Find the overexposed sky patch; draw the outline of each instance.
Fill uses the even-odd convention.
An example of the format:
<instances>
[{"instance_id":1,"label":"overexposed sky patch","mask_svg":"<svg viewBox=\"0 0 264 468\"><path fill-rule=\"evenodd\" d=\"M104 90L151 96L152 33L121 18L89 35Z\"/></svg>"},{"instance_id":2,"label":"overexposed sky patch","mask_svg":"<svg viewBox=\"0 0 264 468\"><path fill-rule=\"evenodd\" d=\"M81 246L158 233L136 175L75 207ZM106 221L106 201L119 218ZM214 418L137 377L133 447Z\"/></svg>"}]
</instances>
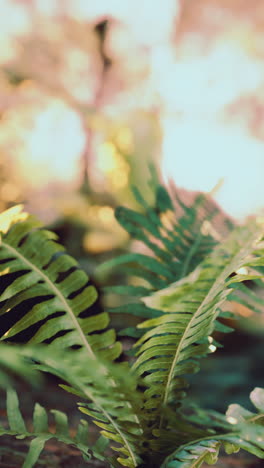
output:
<instances>
[{"instance_id":1,"label":"overexposed sky patch","mask_svg":"<svg viewBox=\"0 0 264 468\"><path fill-rule=\"evenodd\" d=\"M196 119L184 119L177 122L173 119L168 119L163 121L163 139L162 150L163 154L162 171L165 179L173 179L178 186L193 190L210 192L222 178L223 182L215 197L225 211L232 216L242 219L246 216L259 212L263 208L264 194L263 176L264 172L264 144L247 134L240 128L224 126L223 124L215 122L200 121Z\"/></svg>"}]
</instances>

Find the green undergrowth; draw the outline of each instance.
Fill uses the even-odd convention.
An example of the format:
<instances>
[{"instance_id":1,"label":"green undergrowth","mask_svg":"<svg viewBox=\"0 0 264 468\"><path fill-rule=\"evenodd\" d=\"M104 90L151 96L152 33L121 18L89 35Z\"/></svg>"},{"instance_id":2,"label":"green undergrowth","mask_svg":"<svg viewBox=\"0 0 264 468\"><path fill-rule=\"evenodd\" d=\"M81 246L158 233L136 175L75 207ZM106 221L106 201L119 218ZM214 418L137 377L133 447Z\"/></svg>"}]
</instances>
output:
<instances>
[{"instance_id":1,"label":"green undergrowth","mask_svg":"<svg viewBox=\"0 0 264 468\"><path fill-rule=\"evenodd\" d=\"M76 447L89 465L91 459L97 459L112 467L197 468L204 463L215 464L221 447L229 454L242 449L264 459L264 390L257 386L250 394L252 411L233 403L224 414L195 405L187 398L190 384L195 385L195 374L199 372L201 360L222 346L215 337L233 332L229 322L237 319L233 305L246 307L256 317L263 314L263 298L257 293L262 289L264 260L263 225L255 219L237 227L205 195L197 194L191 204L184 203L176 189L167 190L162 184L152 184L155 202L150 206L137 188L133 191L139 206L138 212L122 206L116 210L116 218L140 248L108 261L99 268L109 275L117 271L127 279L126 284L112 285L104 290L119 298L119 305L99 313L90 312L99 295L87 275L58 242L57 236L44 228L36 218L24 212L22 206L16 206L0 214L0 329L1 333L0 384L6 391L7 424L0 428L0 434L29 439L29 449L22 468L35 466L47 441L53 438ZM76 433L72 436L68 415L57 408L49 411L35 401L31 423L25 422L15 387L16 377L38 382L44 372L54 375L62 389L78 398L80 420ZM117 334L110 326L110 317L118 313L123 323ZM134 343L122 363L123 350L120 337ZM91 429L96 424L101 435L92 443ZM126 326L129 316L136 317L137 326Z\"/></svg>"}]
</instances>

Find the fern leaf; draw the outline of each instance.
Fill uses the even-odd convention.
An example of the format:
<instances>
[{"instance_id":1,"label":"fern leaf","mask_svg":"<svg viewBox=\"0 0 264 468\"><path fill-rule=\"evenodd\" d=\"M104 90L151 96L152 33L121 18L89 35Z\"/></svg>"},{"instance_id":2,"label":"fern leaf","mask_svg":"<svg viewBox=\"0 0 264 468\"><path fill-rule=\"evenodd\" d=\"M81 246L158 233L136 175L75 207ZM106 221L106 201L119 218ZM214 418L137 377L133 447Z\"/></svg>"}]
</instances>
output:
<instances>
[{"instance_id":1,"label":"fern leaf","mask_svg":"<svg viewBox=\"0 0 264 468\"><path fill-rule=\"evenodd\" d=\"M113 369L110 375L101 375L102 378L101 383L98 374L98 366L96 371L95 382L92 386L86 382L82 389L79 387L84 394L92 403L79 403L79 410L91 417L93 421L101 430L102 435L111 441L118 443L118 449L114 444L112 448L120 453L117 459L122 465L131 468L136 467L140 462L140 451L142 432L141 425L138 418L140 411L140 407L136 399L136 384L131 385L131 381L128 368L121 366L118 374L116 366L113 373ZM103 365L103 374L105 369Z\"/></svg>"},{"instance_id":2,"label":"fern leaf","mask_svg":"<svg viewBox=\"0 0 264 468\"><path fill-rule=\"evenodd\" d=\"M48 347L54 356L58 350L65 352L72 346L79 348L79 352L91 390L77 388L77 391L96 404L98 409L98 418L106 418L108 425L108 433L113 439L112 428L120 435L120 443L127 452L122 461L136 467L134 451L131 447L133 437L126 434L125 430L119 428L111 411L116 411L118 395L109 408L105 396L105 387L99 385L99 380L98 372L107 372L105 366L100 367L95 358L99 357L105 360L114 360L121 353L121 345L115 341L115 332L111 331L103 331L109 323L108 315L104 313L89 317L83 318L82 313L98 298L95 288L89 285L87 275L76 266L76 262L64 252L64 249L55 242L54 234L41 229L39 223L32 217L23 213L19 216L19 211L4 213L4 223L2 228L0 219L1 242L0 249L0 270L5 286L0 297L2 304L0 312L6 319L23 306L23 316L18 320L3 334L2 339L8 339L33 326L40 324L39 329L34 329L30 341L33 345L49 341ZM68 424L59 413L55 412L54 415L59 425L60 435ZM124 402L124 408L128 408L128 417L133 419L134 415L128 403ZM118 384L114 381L113 377L109 377L113 391L117 392ZM56 365L59 370L62 365L57 360ZM138 421L130 424L133 430ZM36 454L37 441L33 446ZM72 381L73 390L76 391L76 387ZM77 350L73 356L77 359ZM32 306L32 300L37 302ZM87 371L87 365L92 369ZM124 414L125 422L129 425ZM69 368L73 373L71 364ZM37 354L30 357L36 358Z\"/></svg>"},{"instance_id":3,"label":"fern leaf","mask_svg":"<svg viewBox=\"0 0 264 468\"><path fill-rule=\"evenodd\" d=\"M21 212L21 206L7 211L0 216L0 232L1 236L0 253L0 273L3 286L0 293L1 306L0 313L10 325L1 339L9 339L21 332L30 328L32 332L31 343L40 343L55 340L58 347L66 349L71 346L80 346L85 349L88 357L95 357L95 353L107 358L104 341L99 338L100 332L106 328L109 322L108 314L104 313L99 314L95 317L82 317L82 312L86 311L94 302L97 297L96 289L91 285L85 272L79 269L75 260L69 256L57 242L54 234L41 228L41 224L33 217ZM116 344L114 338L109 347L109 358L115 359L121 352L120 344ZM14 323L11 314L21 309L23 305L23 315ZM90 342L89 337L92 332L93 337ZM98 341L94 340L94 336L98 336ZM96 341L96 345L93 347L92 341Z\"/></svg>"},{"instance_id":4,"label":"fern leaf","mask_svg":"<svg viewBox=\"0 0 264 468\"><path fill-rule=\"evenodd\" d=\"M99 271L116 267L121 271L145 281L144 286L121 286L108 287L104 291L119 294L125 294L131 296L132 300L130 307L124 306L122 311L122 306L108 310L112 313L127 313L146 318L156 317L155 310L148 308L142 309L138 315L139 303L133 298L149 295L158 290L165 288L173 281L179 280L194 270L197 266L214 247L217 243L212 234L204 232L202 228L206 220L212 222L215 215L220 214L215 206L206 207L210 202L201 194L196 197L192 206L186 206L179 198L178 193L171 196L164 187L158 184L155 188L155 203L153 207L148 204L138 190L134 188L134 196L145 213L140 213L120 206L116 211L116 219L126 231L130 234L131 238L139 240L143 243L148 252L144 254L134 253L123 255L116 259L111 260L99 267ZM129 335L134 333L133 328L126 330ZM122 334L126 334L123 329Z\"/></svg>"},{"instance_id":5,"label":"fern leaf","mask_svg":"<svg viewBox=\"0 0 264 468\"><path fill-rule=\"evenodd\" d=\"M48 413L42 406L37 403L35 404L33 416L33 426L32 430L27 429L25 422L19 408L19 402L16 392L12 389L8 389L7 394L7 413L9 428L0 427L0 435L14 435L18 438L32 438L26 458L23 464L23 468L32 468L38 460L41 453L47 441L52 438L56 438L63 443L73 445L80 450L83 455L86 459L91 457L88 450L92 450L94 456L98 458L102 459L102 454L98 451L99 445L93 449L89 448L88 444L89 440L88 425L86 421L81 420L75 437L70 437L69 432L69 428L66 415L61 412L50 411L50 414L55 414L55 433L49 430L48 421Z\"/></svg>"},{"instance_id":6,"label":"fern leaf","mask_svg":"<svg viewBox=\"0 0 264 468\"><path fill-rule=\"evenodd\" d=\"M120 455L117 459L122 465L134 468L140 463L140 454L142 450L142 442L143 426L141 418L142 396L136 391L137 381L131 373L127 363L113 364L107 361L88 359L84 349L62 352L52 344L47 347L39 347L24 350L25 355L39 362L35 365L40 370L54 374L64 382L61 387L67 391L76 395L83 401L79 403L79 410L90 417L101 430L101 434L106 438L118 444L118 449L114 444L113 449L118 451ZM53 411L60 434L67 434L68 427L66 416L57 411Z\"/></svg>"},{"instance_id":7,"label":"fern leaf","mask_svg":"<svg viewBox=\"0 0 264 468\"><path fill-rule=\"evenodd\" d=\"M219 308L231 291L230 287L238 278L235 272L248 261L261 237L261 230L255 224L235 230L226 241L218 246L196 270L187 277L158 292L143 299L146 305L164 312L160 317L148 320L137 326L149 329L140 339L137 343L139 349L137 353L138 357L133 370L143 377L147 389L145 393L146 401L146 408L152 421L159 417L163 407L167 405L172 401L175 403L181 399L187 386L184 375L198 371L199 367L197 358L209 352L208 336L212 333L215 321L219 313ZM160 424L162 428L163 418L161 418Z\"/></svg>"},{"instance_id":8,"label":"fern leaf","mask_svg":"<svg viewBox=\"0 0 264 468\"><path fill-rule=\"evenodd\" d=\"M257 408L257 413L253 413L245 409L238 405L230 405L226 414L226 421L221 422L221 416L218 420L217 430L213 436L205 437L192 442L187 443L179 447L169 456L165 460L160 468L199 468L203 462L210 464L216 463L220 447L223 446L227 454L235 453L243 449L255 455L260 458L264 459L264 389L260 388L256 388L250 393L250 398L253 404Z\"/></svg>"},{"instance_id":9,"label":"fern leaf","mask_svg":"<svg viewBox=\"0 0 264 468\"><path fill-rule=\"evenodd\" d=\"M144 214L123 208L116 212L116 217L120 224L128 231L131 236L140 240L151 250L156 258L156 263L160 265L160 269L163 268L163 276L165 271L168 280L172 275L175 281L184 276L194 269L211 249L215 245L215 241L211 235L203 235L200 230L204 220L213 218L216 210L209 214L204 213L201 218L201 209L207 201L205 196L200 194L196 198L192 206L187 206L182 203L177 193L175 200L162 185L157 185L155 196L156 199L154 208L147 204L142 196L135 187L133 191L136 199L143 209ZM138 265L145 266L145 262L138 261ZM181 205L181 210L179 208L179 200ZM164 198L166 198L166 202L164 205ZM164 218L160 215L165 214ZM180 211L183 213L179 216Z\"/></svg>"},{"instance_id":10,"label":"fern leaf","mask_svg":"<svg viewBox=\"0 0 264 468\"><path fill-rule=\"evenodd\" d=\"M221 444L217 441L213 439L199 442L196 444L191 444L187 445L183 448L178 450L168 461L162 465L162 468L199 468L204 462L208 464L215 464L218 458L219 449Z\"/></svg>"}]
</instances>

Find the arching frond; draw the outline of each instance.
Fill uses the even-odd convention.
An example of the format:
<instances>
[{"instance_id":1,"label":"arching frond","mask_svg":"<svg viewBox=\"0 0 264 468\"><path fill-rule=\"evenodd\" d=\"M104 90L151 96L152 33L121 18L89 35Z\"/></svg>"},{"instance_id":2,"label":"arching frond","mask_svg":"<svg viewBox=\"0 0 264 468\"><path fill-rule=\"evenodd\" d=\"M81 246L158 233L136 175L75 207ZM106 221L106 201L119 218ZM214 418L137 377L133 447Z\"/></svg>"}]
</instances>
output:
<instances>
[{"instance_id":1,"label":"arching frond","mask_svg":"<svg viewBox=\"0 0 264 468\"><path fill-rule=\"evenodd\" d=\"M194 373L199 369L198 358L210 352L210 343L208 339L214 328L220 307L231 292L231 284L256 276L241 276L235 272L253 259L255 250L261 239L262 229L253 223L247 227L239 228L232 233L227 240L215 248L213 252L188 276L166 288L144 299L145 305L164 311L160 317L148 320L138 326L147 330L137 343L138 351L138 358L134 365L134 369L143 379L147 388L145 395L146 400L145 407L154 428L163 427L164 419L161 415L162 409L172 402L174 405L182 399L187 385L185 378L186 374Z\"/></svg>"},{"instance_id":2,"label":"arching frond","mask_svg":"<svg viewBox=\"0 0 264 468\"><path fill-rule=\"evenodd\" d=\"M20 333L30 329L31 343L40 343L55 340L58 347L67 349L72 346L79 346L85 349L88 357L94 357L96 353L107 359L115 359L120 353L121 349L120 344L115 342L115 332L101 332L108 326L109 320L107 313L101 313L94 316L83 317L83 313L93 304L97 297L96 289L91 285L85 272L78 268L77 262L65 252L64 248L58 244L56 235L41 228L41 224L33 217L22 212L22 207L18 206L6 211L0 215L0 271L1 277L0 294L2 323L9 323L8 328L2 332L2 340L11 338Z\"/></svg>"},{"instance_id":3,"label":"arching frond","mask_svg":"<svg viewBox=\"0 0 264 468\"><path fill-rule=\"evenodd\" d=\"M134 187L134 194L143 212L139 212L120 206L116 211L116 219L129 234L131 238L141 241L145 249L145 253L130 253L106 262L100 269L118 267L119 271L123 271L144 281L144 286L122 286L106 287L105 290L119 294L126 294L132 297L146 296L156 291L166 287L174 281L180 280L194 270L197 266L212 250L217 243L220 236L218 229L225 232L232 226L222 213L223 222L221 226L214 227L214 217L219 218L219 209L204 195L198 194L191 205L187 205L181 200L176 189L172 195L159 183L155 189L155 201L153 206L147 203L138 190ZM108 311L114 313L128 313L144 318L152 318L160 315L160 311L145 305L134 299L130 304L113 308ZM121 333L131 335L135 334L133 329Z\"/></svg>"},{"instance_id":4,"label":"arching frond","mask_svg":"<svg viewBox=\"0 0 264 468\"><path fill-rule=\"evenodd\" d=\"M83 401L79 403L79 409L85 414L92 418L93 422L100 427L102 435L119 445L114 444L112 448L119 452L118 461L124 466L135 468L139 463L142 450L142 441L143 430L141 418L142 396L136 391L137 381L131 373L127 363L114 364L87 358L83 349L74 351L61 353L58 349L51 345L47 348L36 348L33 352L24 350L25 355L38 361L37 368L54 374L62 379L65 383L60 386L69 392L79 396Z\"/></svg>"}]
</instances>

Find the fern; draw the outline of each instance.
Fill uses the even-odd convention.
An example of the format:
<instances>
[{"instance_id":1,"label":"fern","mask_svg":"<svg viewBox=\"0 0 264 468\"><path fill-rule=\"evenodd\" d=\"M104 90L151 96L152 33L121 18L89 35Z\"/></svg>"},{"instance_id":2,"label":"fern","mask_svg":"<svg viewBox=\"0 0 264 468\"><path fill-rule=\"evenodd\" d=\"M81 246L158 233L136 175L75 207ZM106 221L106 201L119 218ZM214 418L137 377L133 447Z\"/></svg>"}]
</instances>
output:
<instances>
[{"instance_id":1,"label":"fern","mask_svg":"<svg viewBox=\"0 0 264 468\"><path fill-rule=\"evenodd\" d=\"M224 421L220 423L227 432L224 434L218 430L213 436L188 443L178 448L173 454L166 458L160 468L199 468L203 462L210 464L214 464L217 460L220 447L223 446L227 454L236 453L241 448L259 457L264 459L264 389L256 388L251 392L250 397L253 404L257 409L257 413L253 413L237 405L230 405L226 414L226 421L231 423L228 427Z\"/></svg>"},{"instance_id":2,"label":"fern","mask_svg":"<svg viewBox=\"0 0 264 468\"><path fill-rule=\"evenodd\" d=\"M221 305L227 298L231 291L230 284L241 280L240 276L234 273L246 263L247 263L261 237L261 230L254 225L250 227L236 230L231 234L229 239L214 250L210 256L187 277L158 292L144 299L146 304L153 308L157 308L163 311L163 316L148 320L139 325L140 328L147 328L148 330L135 345L139 347L137 354L138 358L133 368L139 375L148 374L143 378L146 386L146 407L150 412L150 419L154 421L157 416L159 421L152 422L155 426L162 427L161 409L172 401L177 402L183 397L187 382L181 377L199 370L197 358L209 352L209 345L208 338L212 333ZM231 274L236 275L230 279Z\"/></svg>"},{"instance_id":3,"label":"fern","mask_svg":"<svg viewBox=\"0 0 264 468\"><path fill-rule=\"evenodd\" d=\"M0 436L6 435L15 436L23 439L28 437L32 438L26 458L23 464L23 468L32 468L38 460L46 442L52 438L55 438L63 443L75 446L83 455L86 460L91 458L88 444L89 436L88 425L85 420L81 420L77 429L76 435L73 437L70 436L67 415L61 411L53 410L49 412L53 417L55 421L55 432L50 430L48 422L48 413L40 404L36 403L34 408L33 417L33 425L32 430L27 429L26 425L19 408L18 398L16 392L10 388L7 392L7 413L9 428L0 427ZM98 450L104 450L106 445L102 438L93 446L93 456L102 460L102 455Z\"/></svg>"},{"instance_id":4,"label":"fern","mask_svg":"<svg viewBox=\"0 0 264 468\"><path fill-rule=\"evenodd\" d=\"M50 346L54 349L66 350L73 346L80 348L82 353L82 362L90 362L98 358L112 360L119 356L121 349L120 344L115 342L115 335L111 330L98 334L93 333L103 330L108 324L109 320L107 313L103 313L82 319L81 314L93 303L97 296L95 288L87 284L89 279L84 272L76 267L76 262L63 251L62 247L55 243L56 238L52 233L39 229L41 224L33 218L21 212L21 207L17 207L4 213L0 219L0 227L2 234L0 253L0 269L3 278L7 284L1 295L3 305L0 312L4 318L10 314L22 303L27 307L26 302L30 299L37 299L38 303L29 308L25 314L3 335L2 339L10 338L38 323L42 323L39 328L30 339L30 343L37 344L42 343L48 340L52 342ZM126 437L118 425L113 422L111 408L105 401L106 409L100 404L100 410L110 426L108 435L124 443L124 450L128 455L127 466L135 466L135 458ZM89 394L93 402L97 389L95 393ZM111 379L113 390L116 386L115 382ZM19 273L18 277L14 277L13 273ZM99 395L97 395L96 405L98 405ZM59 280L62 274L64 279Z\"/></svg>"},{"instance_id":5,"label":"fern","mask_svg":"<svg viewBox=\"0 0 264 468\"><path fill-rule=\"evenodd\" d=\"M99 427L104 440L109 440L112 450L119 454L115 457L104 455L111 466L181 468L198 467L204 462L213 463L217 460L219 448L223 446L228 453L243 448L263 459L264 454L263 405L263 390L255 389L251 394L251 400L259 412L252 413L237 406L230 406L226 417L209 411L186 412L182 404L188 385L188 375L199 370L199 359L209 353L212 345L217 346L211 335L215 329L231 331L218 321L223 303L244 292L242 300L255 306L257 296L244 286L245 281L255 282L261 287L264 261L263 228L253 221L241 228L237 228L223 240L214 231L224 229L226 221L214 228L212 222L215 212L208 204L204 196L198 196L192 207L187 207L175 193L171 196L162 186L157 186L155 207L151 209L136 189L134 194L144 210L144 214L119 208L117 218L133 237L139 239L149 248L144 254L131 254L110 262L110 266L126 266L126 271L145 280L143 285L117 286L116 291L136 296L138 302L131 302L116 310L140 316L144 320L138 326L124 332L140 338L135 345L136 354L132 359L132 364L112 362L121 354L121 344L116 342L115 331L106 329L109 323L108 312L90 315L89 308L98 296L87 276L57 242L57 236L44 229L36 219L24 213L21 207L15 207L0 215L0 289L1 341L15 341L21 333L27 333L29 343L19 348L3 343L0 347L5 354L5 359L0 360L5 379L9 370L19 374L28 366L28 374L48 372L59 377L63 389L79 397L78 407L83 414ZM16 394L9 389L7 402L9 429L2 429L2 434L33 438L23 467L33 467L47 440L55 435L49 431L47 411L37 404L34 411L32 431L28 430L21 415ZM56 437L66 443L75 444L85 456L103 457L100 447L89 447L86 423L80 423L78 435L73 439L69 438L66 416L55 410ZM4 380L3 386L12 385L12 381ZM170 222L161 215L169 212ZM211 228L211 234L203 230L206 226ZM240 274L246 267L248 274Z\"/></svg>"},{"instance_id":6,"label":"fern","mask_svg":"<svg viewBox=\"0 0 264 468\"><path fill-rule=\"evenodd\" d=\"M26 355L38 361L37 369L47 371L59 377L66 383L60 384L65 390L78 396L84 401L78 405L81 412L91 417L94 423L102 429L101 434L118 444L118 449L115 444L111 447L122 455L118 457L118 461L124 466L133 468L139 464L142 441L143 428L141 418L142 397L136 390L137 382L130 372L126 363L114 364L97 360L86 359L83 348L72 353L62 353L51 345L49 349L36 349L32 352L28 351Z\"/></svg>"},{"instance_id":7,"label":"fern","mask_svg":"<svg viewBox=\"0 0 264 468\"><path fill-rule=\"evenodd\" d=\"M138 253L126 254L106 262L97 271L101 271L115 267L124 272L144 280L147 285L141 286L122 286L106 287L105 291L120 294L127 294L133 297L140 297L148 295L160 289L167 287L171 282L183 278L196 268L205 257L211 252L222 232L226 233L232 228L232 222L221 213L217 207L202 194L196 196L192 206L187 206L181 199L177 191L170 195L166 188L158 183L155 187L155 202L153 207L148 204L137 189L133 190L135 197L144 213L140 213L120 206L116 211L116 219L126 231L130 234L131 238L141 241L145 245L146 254ZM160 315L160 311L154 308L147 307L141 302L132 300L132 302L109 310L110 313L126 313L145 318L152 318ZM120 333L135 336L139 335L131 328Z\"/></svg>"},{"instance_id":8,"label":"fern","mask_svg":"<svg viewBox=\"0 0 264 468\"><path fill-rule=\"evenodd\" d=\"M8 321L10 315L23 305L24 314L2 335L2 339L8 339L37 324L41 325L33 333L30 343L41 343L47 340L55 340L58 347L67 349L72 346L79 346L85 349L87 356L95 358L95 353L106 359L114 359L120 354L121 348L120 344L115 342L115 334L107 332L99 333L90 337L91 333L100 332L106 328L109 322L108 314L104 313L83 318L82 313L88 309L95 301L97 297L96 289L88 284L89 280L85 272L79 269L75 260L65 253L63 247L58 244L56 235L41 228L41 224L33 217L22 212L22 206L17 206L0 215L0 232L1 236L0 253L0 270L2 282L4 286L0 298L3 303L0 309L0 313L3 317L3 321ZM31 299L36 299L36 303L33 307L28 304Z\"/></svg>"},{"instance_id":9,"label":"fern","mask_svg":"<svg viewBox=\"0 0 264 468\"><path fill-rule=\"evenodd\" d=\"M63 383L59 385L68 392L78 396L82 400L78 405L81 412L91 417L94 423L100 427L102 436L116 443L111 447L120 453L118 460L123 466L136 467L140 461L140 455L142 442L141 437L143 432L140 421L142 402L141 396L136 390L137 383L129 371L125 363L112 365L108 362L102 362L98 359L86 359L85 350L81 349L69 352L61 351L52 344L47 347L40 346L36 347L22 346L16 349L9 345L2 345L2 349L9 352L9 348L13 351L19 351L21 361L31 362L33 367L31 371L42 371L58 376ZM21 422L21 415L18 409L18 404L15 393L9 388L8 393L11 397L7 404L10 427L9 431L2 429L1 435L14 435L10 430L15 430L12 424L13 419L19 421L20 425L16 427L17 433L20 437L34 436L37 440L33 441L34 453L39 449L38 455L43 448L46 441L53 436L45 427L45 431L29 433ZM87 454L88 438L85 447L77 444L78 440L70 440L66 425L66 415L62 415L60 411L53 410L58 426L56 438L66 443L76 445L82 453ZM44 409L37 404L34 414L35 429L38 427L42 428L42 418L48 419ZM90 447L91 454L98 459L100 454L96 452L96 447ZM32 457L30 448L27 460ZM82 422L80 429L86 423Z\"/></svg>"}]
</instances>

